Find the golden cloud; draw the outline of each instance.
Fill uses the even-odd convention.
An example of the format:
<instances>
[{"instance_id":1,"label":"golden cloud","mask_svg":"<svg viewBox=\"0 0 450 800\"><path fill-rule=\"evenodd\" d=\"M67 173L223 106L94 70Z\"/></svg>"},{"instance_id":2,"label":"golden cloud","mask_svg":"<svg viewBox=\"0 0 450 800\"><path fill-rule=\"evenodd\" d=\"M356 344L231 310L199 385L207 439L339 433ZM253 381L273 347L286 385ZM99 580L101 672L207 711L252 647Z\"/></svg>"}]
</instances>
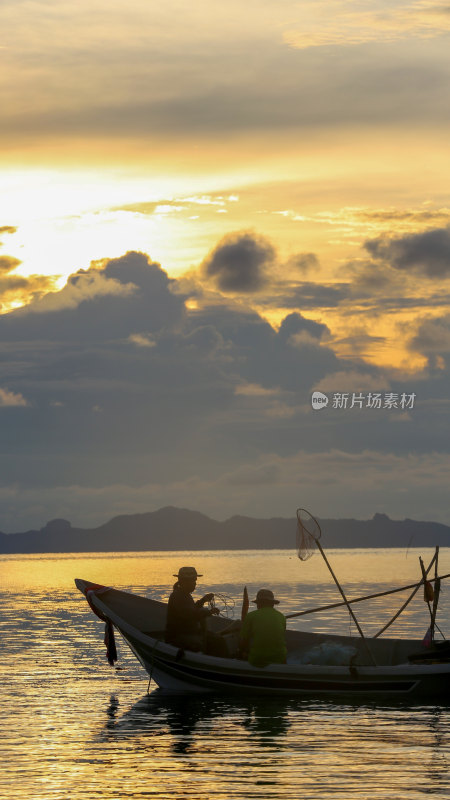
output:
<instances>
[{"instance_id":1,"label":"golden cloud","mask_svg":"<svg viewBox=\"0 0 450 800\"><path fill-rule=\"evenodd\" d=\"M6 389L0 388L0 407L12 407L27 406L28 404L25 398L19 393L15 393Z\"/></svg>"},{"instance_id":2,"label":"golden cloud","mask_svg":"<svg viewBox=\"0 0 450 800\"><path fill-rule=\"evenodd\" d=\"M439 5L431 0L420 0L407 6L380 8L376 11L365 11L362 6L358 10L355 3L342 3L316 2L311 7L312 13L303 30L293 29L284 33L284 40L290 46L297 49L304 49L312 47L358 45L377 41L390 42L412 37L423 38L432 38L444 35L450 31L450 7L443 4Z\"/></svg>"},{"instance_id":3,"label":"golden cloud","mask_svg":"<svg viewBox=\"0 0 450 800\"><path fill-rule=\"evenodd\" d=\"M38 299L47 293L53 291L55 287L55 279L44 275L33 275L26 277L20 276L15 273L16 268L20 266L21 261L11 256L0 256L0 312L4 313L21 306L26 305Z\"/></svg>"}]
</instances>

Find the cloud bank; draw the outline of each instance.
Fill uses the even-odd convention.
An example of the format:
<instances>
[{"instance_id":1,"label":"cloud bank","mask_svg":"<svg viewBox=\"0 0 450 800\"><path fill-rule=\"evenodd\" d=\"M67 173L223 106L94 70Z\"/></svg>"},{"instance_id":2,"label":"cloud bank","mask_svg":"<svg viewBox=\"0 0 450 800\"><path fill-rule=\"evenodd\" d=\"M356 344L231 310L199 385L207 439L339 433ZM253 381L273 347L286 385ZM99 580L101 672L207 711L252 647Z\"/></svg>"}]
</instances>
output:
<instances>
[{"instance_id":1,"label":"cloud bank","mask_svg":"<svg viewBox=\"0 0 450 800\"><path fill-rule=\"evenodd\" d=\"M333 485L329 456L332 449L347 454L345 505L349 514L354 506L352 468L358 484L360 514L374 499L374 474L370 464L361 474L361 451L372 452L391 469L390 506L383 495L366 513L379 509L393 513L407 503L401 489L395 490L394 464L410 472L410 458L426 459L432 450L447 458L449 381L442 368L426 376L391 376L360 358L340 359L329 345L330 331L323 322L306 317L301 306L287 312L277 329L246 302L279 285L279 273L271 274L274 247L267 240L240 233L218 243L199 271L214 265L207 279L225 287L221 295L194 284L195 306L190 306L186 282L174 280L144 253L130 252L119 258L102 260L72 276L63 289L0 317L0 335L3 360L0 377L1 449L4 471L4 489L0 506L1 529L10 530L45 522L52 516L74 516L66 506L79 505L80 515L74 522L100 521L110 514L103 506L113 487L120 487L111 508L118 512L168 503L193 505L211 513L292 513L283 504L318 498L318 485L326 474ZM402 426L390 411L328 409L314 413L310 395L315 390L415 392L420 401ZM414 346L431 351L436 365L435 331L420 330ZM307 466L316 463L323 473L308 473ZM17 503L17 490L31 505ZM320 513L335 513L331 507L321 505ZM252 484L252 492L242 493L240 486ZM334 489L325 504L337 501ZM41 506L34 504L38 492L42 498Z\"/></svg>"}]
</instances>

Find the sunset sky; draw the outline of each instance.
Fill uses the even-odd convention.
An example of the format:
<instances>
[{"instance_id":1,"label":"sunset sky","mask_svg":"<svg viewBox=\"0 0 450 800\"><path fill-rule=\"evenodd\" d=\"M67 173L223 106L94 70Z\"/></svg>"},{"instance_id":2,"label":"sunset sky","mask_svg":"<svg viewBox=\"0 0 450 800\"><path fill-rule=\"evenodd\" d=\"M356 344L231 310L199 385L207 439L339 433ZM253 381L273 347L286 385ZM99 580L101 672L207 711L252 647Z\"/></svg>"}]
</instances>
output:
<instances>
[{"instance_id":1,"label":"sunset sky","mask_svg":"<svg viewBox=\"0 0 450 800\"><path fill-rule=\"evenodd\" d=\"M450 3L389 0L261 0L248 2L123 0L3 0L0 6L0 344L3 356L0 377L1 451L0 530L11 532L40 527L53 517L64 517L81 526L100 524L118 513L144 512L167 504L194 508L221 519L236 514L293 516L300 504L319 517L370 517L376 512L449 523L448 498L450 459ZM310 405L313 390L328 394L328 407L315 411ZM333 408L333 397L348 392L348 408ZM373 393L382 395L382 408L367 406ZM398 407L383 407L389 394L398 395ZM413 407L401 407L401 395L414 396ZM353 394L365 399L350 409Z\"/></svg>"}]
</instances>

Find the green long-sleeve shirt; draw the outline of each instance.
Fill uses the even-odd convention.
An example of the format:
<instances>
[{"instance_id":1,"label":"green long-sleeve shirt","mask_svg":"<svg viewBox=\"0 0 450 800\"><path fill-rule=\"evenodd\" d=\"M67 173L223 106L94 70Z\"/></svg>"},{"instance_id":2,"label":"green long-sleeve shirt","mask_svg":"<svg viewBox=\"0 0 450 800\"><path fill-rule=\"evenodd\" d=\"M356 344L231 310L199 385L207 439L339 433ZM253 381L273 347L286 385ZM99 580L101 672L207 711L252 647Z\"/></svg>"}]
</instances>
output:
<instances>
[{"instance_id":1,"label":"green long-sleeve shirt","mask_svg":"<svg viewBox=\"0 0 450 800\"><path fill-rule=\"evenodd\" d=\"M248 613L243 622L240 634L241 643L249 643L249 651L248 662L254 666L263 667L271 663L285 663L287 650L285 640L286 618L273 607L269 606Z\"/></svg>"}]
</instances>

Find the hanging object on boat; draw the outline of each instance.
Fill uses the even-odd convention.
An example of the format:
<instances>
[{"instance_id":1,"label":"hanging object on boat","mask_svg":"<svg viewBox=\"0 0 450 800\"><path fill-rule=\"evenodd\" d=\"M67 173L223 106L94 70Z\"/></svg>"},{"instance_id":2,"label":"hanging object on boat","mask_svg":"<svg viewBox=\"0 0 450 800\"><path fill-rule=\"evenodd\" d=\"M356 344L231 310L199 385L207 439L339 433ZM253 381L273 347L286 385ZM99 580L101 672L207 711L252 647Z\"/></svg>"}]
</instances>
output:
<instances>
[{"instance_id":1,"label":"hanging object on boat","mask_svg":"<svg viewBox=\"0 0 450 800\"><path fill-rule=\"evenodd\" d=\"M431 624L428 628L422 641L422 645L425 647L431 647L431 646L433 642L433 632Z\"/></svg>"},{"instance_id":2,"label":"hanging object on boat","mask_svg":"<svg viewBox=\"0 0 450 800\"><path fill-rule=\"evenodd\" d=\"M109 591L111 587L106 587L99 584L89 584L84 590L85 597L91 609L98 618L105 622L104 641L106 648L106 657L110 666L113 666L118 659L114 633L114 628L111 620L100 612L93 602L93 596Z\"/></svg>"},{"instance_id":3,"label":"hanging object on boat","mask_svg":"<svg viewBox=\"0 0 450 800\"><path fill-rule=\"evenodd\" d=\"M241 612L241 620L242 622L245 618L248 612L249 608L249 601L247 588L248 587L244 586L243 595L242 607Z\"/></svg>"},{"instance_id":4,"label":"hanging object on boat","mask_svg":"<svg viewBox=\"0 0 450 800\"><path fill-rule=\"evenodd\" d=\"M432 585L429 581L426 581L424 585L424 600L427 602L432 602L434 599L434 593Z\"/></svg>"},{"instance_id":5,"label":"hanging object on boat","mask_svg":"<svg viewBox=\"0 0 450 800\"><path fill-rule=\"evenodd\" d=\"M104 643L106 647L106 655L109 665L113 666L118 659L116 646L115 641L114 630L113 625L109 619L105 617L105 624Z\"/></svg>"},{"instance_id":6,"label":"hanging object on boat","mask_svg":"<svg viewBox=\"0 0 450 800\"><path fill-rule=\"evenodd\" d=\"M424 582L424 601L428 603L433 602L434 598L434 593L433 588L431 584L427 579L427 573L423 561L421 557L419 557L420 564L423 578Z\"/></svg>"},{"instance_id":7,"label":"hanging object on boat","mask_svg":"<svg viewBox=\"0 0 450 800\"><path fill-rule=\"evenodd\" d=\"M423 560L419 556L419 560L422 572L424 587L424 599L427 604L430 615L430 625L425 636L423 643L428 646L435 642L435 628L442 634L436 622L436 618L439 600L441 584L441 580L438 573L439 546L436 546L434 560L435 567L434 590L430 581L427 580L427 572L424 567Z\"/></svg>"}]
</instances>

